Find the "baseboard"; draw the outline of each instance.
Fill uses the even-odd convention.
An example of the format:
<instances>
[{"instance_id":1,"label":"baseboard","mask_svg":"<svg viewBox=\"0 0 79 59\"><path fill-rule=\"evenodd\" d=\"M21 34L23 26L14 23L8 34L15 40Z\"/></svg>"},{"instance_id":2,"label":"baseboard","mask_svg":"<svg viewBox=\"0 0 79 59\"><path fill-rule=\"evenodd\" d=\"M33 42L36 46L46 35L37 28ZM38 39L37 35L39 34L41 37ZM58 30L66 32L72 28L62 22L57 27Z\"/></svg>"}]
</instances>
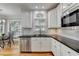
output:
<instances>
[{"instance_id":1,"label":"baseboard","mask_svg":"<svg viewBox=\"0 0 79 59\"><path fill-rule=\"evenodd\" d=\"M40 52L44 53L42 52L46 53L44 52L49 53L51 52L52 53L51 51L19 51L22 52L26 52L24 53L29 52L37 52L42 53Z\"/></svg>"},{"instance_id":2,"label":"baseboard","mask_svg":"<svg viewBox=\"0 0 79 59\"><path fill-rule=\"evenodd\" d=\"M21 53L51 53L53 57L54 56L55 56L52 51L21 51Z\"/></svg>"},{"instance_id":3,"label":"baseboard","mask_svg":"<svg viewBox=\"0 0 79 59\"><path fill-rule=\"evenodd\" d=\"M33 52L45 52L43 53L48 52L50 53L52 51L30 51Z\"/></svg>"}]
</instances>

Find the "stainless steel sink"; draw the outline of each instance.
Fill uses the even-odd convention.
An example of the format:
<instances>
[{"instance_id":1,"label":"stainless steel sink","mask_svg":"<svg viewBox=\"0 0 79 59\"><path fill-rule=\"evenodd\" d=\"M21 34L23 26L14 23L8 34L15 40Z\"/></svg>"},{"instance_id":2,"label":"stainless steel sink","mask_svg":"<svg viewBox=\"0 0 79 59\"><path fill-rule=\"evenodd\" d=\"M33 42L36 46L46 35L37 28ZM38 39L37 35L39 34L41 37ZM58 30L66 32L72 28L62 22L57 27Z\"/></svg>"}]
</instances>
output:
<instances>
[{"instance_id":1,"label":"stainless steel sink","mask_svg":"<svg viewBox=\"0 0 79 59\"><path fill-rule=\"evenodd\" d=\"M34 37L49 37L49 35L45 34L35 34Z\"/></svg>"}]
</instances>

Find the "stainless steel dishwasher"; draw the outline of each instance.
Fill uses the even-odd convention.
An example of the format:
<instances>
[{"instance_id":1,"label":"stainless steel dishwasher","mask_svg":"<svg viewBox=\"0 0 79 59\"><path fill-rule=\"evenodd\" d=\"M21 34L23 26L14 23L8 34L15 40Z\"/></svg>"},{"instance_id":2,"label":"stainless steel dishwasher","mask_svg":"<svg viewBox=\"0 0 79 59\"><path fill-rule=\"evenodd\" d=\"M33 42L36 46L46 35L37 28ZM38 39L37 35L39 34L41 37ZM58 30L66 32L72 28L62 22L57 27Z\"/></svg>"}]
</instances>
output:
<instances>
[{"instance_id":1,"label":"stainless steel dishwasher","mask_svg":"<svg viewBox=\"0 0 79 59\"><path fill-rule=\"evenodd\" d=\"M24 37L20 38L20 52L31 52L31 38L29 37Z\"/></svg>"}]
</instances>

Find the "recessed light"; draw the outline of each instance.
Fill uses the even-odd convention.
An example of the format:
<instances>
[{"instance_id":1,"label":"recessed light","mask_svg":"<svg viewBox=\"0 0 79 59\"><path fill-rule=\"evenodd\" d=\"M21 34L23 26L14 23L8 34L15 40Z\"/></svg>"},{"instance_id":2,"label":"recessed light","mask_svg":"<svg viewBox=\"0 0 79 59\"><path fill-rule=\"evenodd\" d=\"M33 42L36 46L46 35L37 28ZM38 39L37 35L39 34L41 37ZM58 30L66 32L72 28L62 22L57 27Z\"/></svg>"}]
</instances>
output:
<instances>
[{"instance_id":1,"label":"recessed light","mask_svg":"<svg viewBox=\"0 0 79 59\"><path fill-rule=\"evenodd\" d=\"M1 12L3 9L0 9Z\"/></svg>"},{"instance_id":2,"label":"recessed light","mask_svg":"<svg viewBox=\"0 0 79 59\"><path fill-rule=\"evenodd\" d=\"M43 5L42 8L45 8Z\"/></svg>"},{"instance_id":3,"label":"recessed light","mask_svg":"<svg viewBox=\"0 0 79 59\"><path fill-rule=\"evenodd\" d=\"M38 6L35 6L35 8L38 8Z\"/></svg>"},{"instance_id":4,"label":"recessed light","mask_svg":"<svg viewBox=\"0 0 79 59\"><path fill-rule=\"evenodd\" d=\"M63 6L63 9L67 7L68 6Z\"/></svg>"},{"instance_id":5,"label":"recessed light","mask_svg":"<svg viewBox=\"0 0 79 59\"><path fill-rule=\"evenodd\" d=\"M5 20L2 21L5 22Z\"/></svg>"}]
</instances>

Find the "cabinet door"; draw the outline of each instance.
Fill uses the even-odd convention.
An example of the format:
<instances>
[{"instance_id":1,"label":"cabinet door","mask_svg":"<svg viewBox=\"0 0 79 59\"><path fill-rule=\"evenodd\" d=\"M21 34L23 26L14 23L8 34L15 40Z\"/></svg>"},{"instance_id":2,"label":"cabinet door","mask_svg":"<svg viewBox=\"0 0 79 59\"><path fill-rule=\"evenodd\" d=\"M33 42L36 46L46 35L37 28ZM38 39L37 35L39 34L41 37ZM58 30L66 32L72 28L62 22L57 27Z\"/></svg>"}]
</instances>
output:
<instances>
[{"instance_id":1,"label":"cabinet door","mask_svg":"<svg viewBox=\"0 0 79 59\"><path fill-rule=\"evenodd\" d=\"M61 55L64 56L79 56L79 54L75 51L66 46L62 44L61 45Z\"/></svg>"},{"instance_id":2,"label":"cabinet door","mask_svg":"<svg viewBox=\"0 0 79 59\"><path fill-rule=\"evenodd\" d=\"M60 56L60 42L59 42L54 39L52 39L52 51L55 56Z\"/></svg>"},{"instance_id":3,"label":"cabinet door","mask_svg":"<svg viewBox=\"0 0 79 59\"><path fill-rule=\"evenodd\" d=\"M61 27L61 23L62 11L62 4L59 4L56 9L58 11L56 12L57 18L57 27Z\"/></svg>"},{"instance_id":4,"label":"cabinet door","mask_svg":"<svg viewBox=\"0 0 79 59\"><path fill-rule=\"evenodd\" d=\"M48 28L51 28L56 27L56 21L57 23L56 18L56 9L54 9L48 12Z\"/></svg>"},{"instance_id":5,"label":"cabinet door","mask_svg":"<svg viewBox=\"0 0 79 59\"><path fill-rule=\"evenodd\" d=\"M48 28L54 28L61 27L61 23L62 11L62 4L59 4L57 7L52 10L48 12Z\"/></svg>"},{"instance_id":6,"label":"cabinet door","mask_svg":"<svg viewBox=\"0 0 79 59\"><path fill-rule=\"evenodd\" d=\"M47 51L51 51L51 39L49 38L41 38L41 51L44 51L42 52Z\"/></svg>"},{"instance_id":7,"label":"cabinet door","mask_svg":"<svg viewBox=\"0 0 79 59\"><path fill-rule=\"evenodd\" d=\"M68 47L66 47L67 51L66 53L71 56L79 56L79 54L75 51Z\"/></svg>"},{"instance_id":8,"label":"cabinet door","mask_svg":"<svg viewBox=\"0 0 79 59\"><path fill-rule=\"evenodd\" d=\"M26 12L22 17L21 23L22 27L27 28L32 28L32 12Z\"/></svg>"},{"instance_id":9,"label":"cabinet door","mask_svg":"<svg viewBox=\"0 0 79 59\"><path fill-rule=\"evenodd\" d=\"M61 56L69 56L69 54L67 52L66 46L62 44L61 45Z\"/></svg>"},{"instance_id":10,"label":"cabinet door","mask_svg":"<svg viewBox=\"0 0 79 59\"><path fill-rule=\"evenodd\" d=\"M55 39L52 38L52 44L51 49L54 55L56 55L56 49L57 51L56 43Z\"/></svg>"},{"instance_id":11,"label":"cabinet door","mask_svg":"<svg viewBox=\"0 0 79 59\"><path fill-rule=\"evenodd\" d=\"M79 56L79 53L76 52L71 49L70 48L71 53L70 51L71 54L69 55L74 56Z\"/></svg>"},{"instance_id":12,"label":"cabinet door","mask_svg":"<svg viewBox=\"0 0 79 59\"><path fill-rule=\"evenodd\" d=\"M40 50L40 38L32 38L31 41L31 50L34 52L39 52Z\"/></svg>"},{"instance_id":13,"label":"cabinet door","mask_svg":"<svg viewBox=\"0 0 79 59\"><path fill-rule=\"evenodd\" d=\"M56 56L60 56L60 50L61 46L60 48L60 42L56 41Z\"/></svg>"}]
</instances>

